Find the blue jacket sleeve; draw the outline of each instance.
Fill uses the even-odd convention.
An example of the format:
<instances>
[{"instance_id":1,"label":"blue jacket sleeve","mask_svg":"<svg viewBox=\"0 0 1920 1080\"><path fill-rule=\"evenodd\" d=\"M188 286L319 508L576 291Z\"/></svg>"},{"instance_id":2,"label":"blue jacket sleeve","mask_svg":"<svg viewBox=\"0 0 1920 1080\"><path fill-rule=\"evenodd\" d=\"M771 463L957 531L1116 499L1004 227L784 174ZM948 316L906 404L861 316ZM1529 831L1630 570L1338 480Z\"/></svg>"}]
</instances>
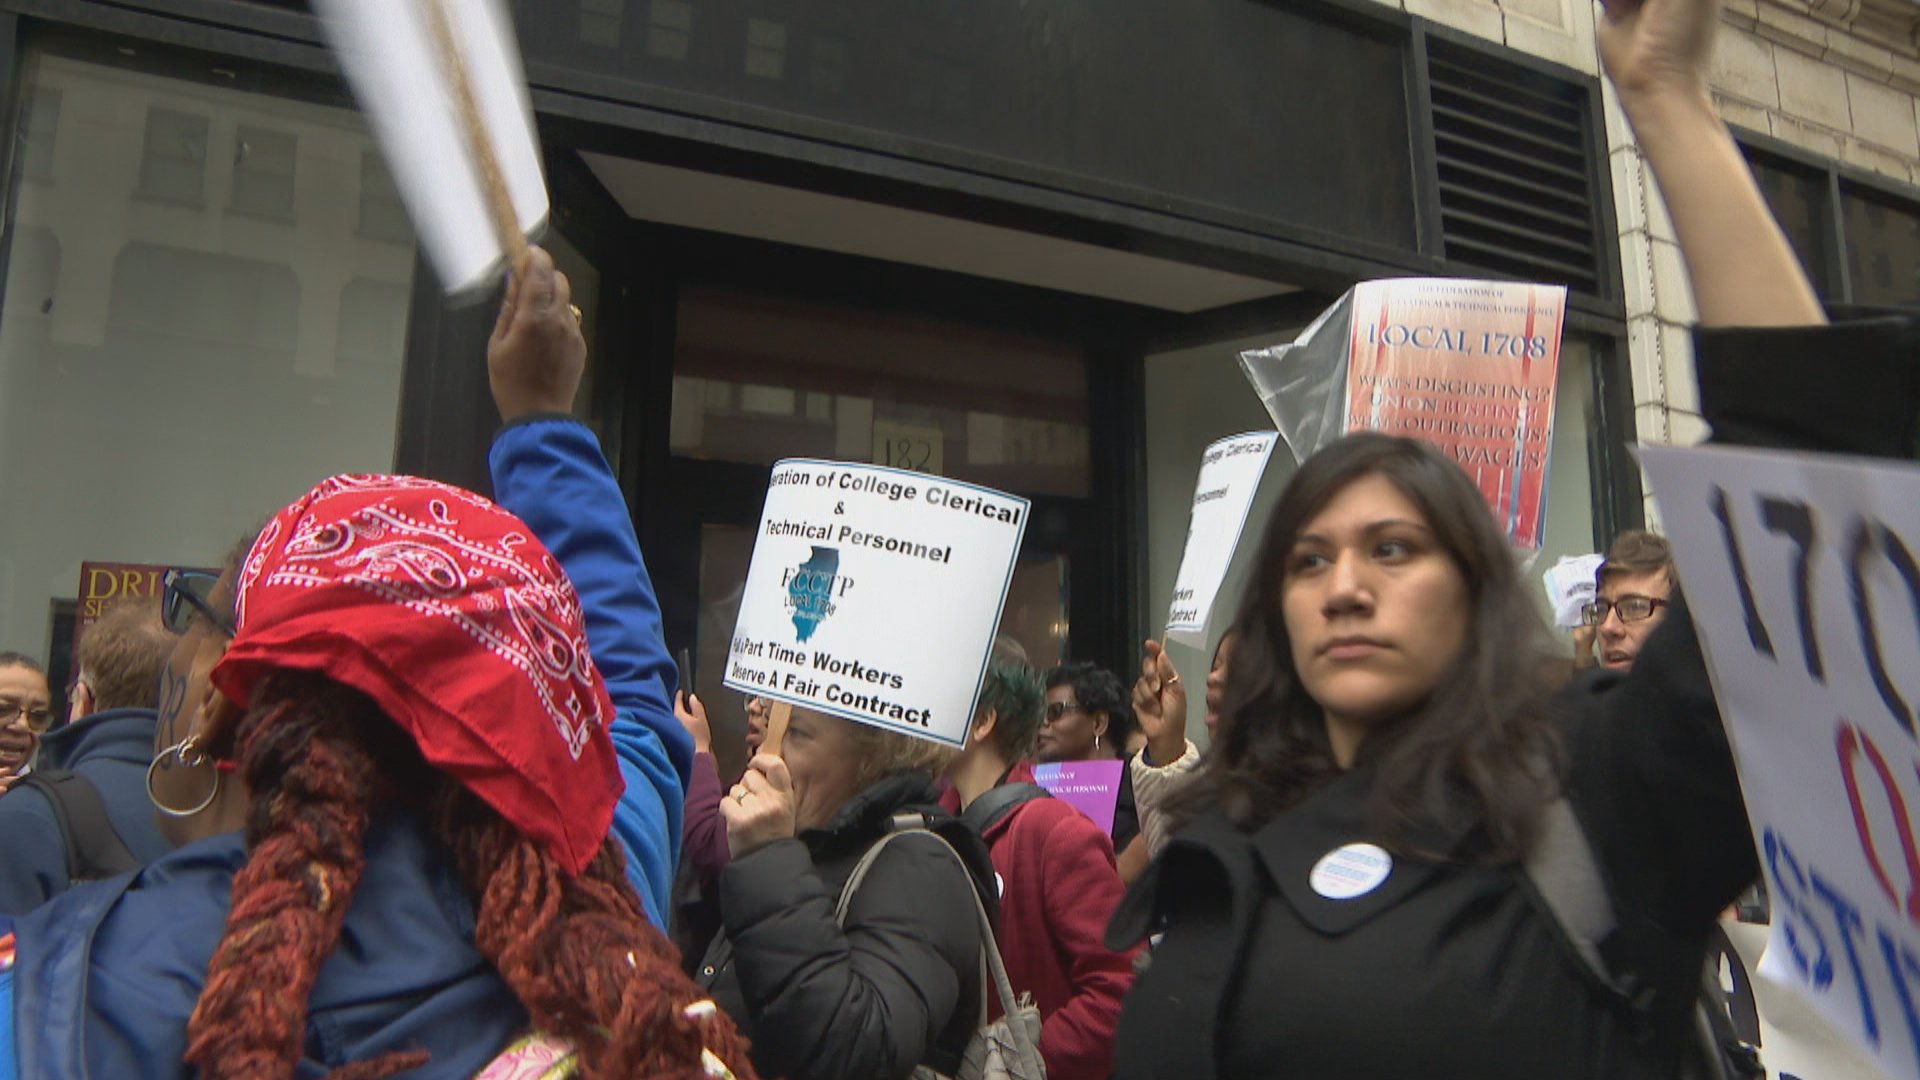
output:
<instances>
[{"instance_id":1,"label":"blue jacket sleeve","mask_svg":"<svg viewBox=\"0 0 1920 1080\"><path fill-rule=\"evenodd\" d=\"M14 1033L14 1001L13 978L11 971L0 971L0 1080L14 1080L17 1076L17 1066Z\"/></svg>"},{"instance_id":2,"label":"blue jacket sleeve","mask_svg":"<svg viewBox=\"0 0 1920 1080\"><path fill-rule=\"evenodd\" d=\"M67 888L69 876L65 848L56 817L41 791L21 787L0 798L0 915L24 915Z\"/></svg>"},{"instance_id":3,"label":"blue jacket sleeve","mask_svg":"<svg viewBox=\"0 0 1920 1080\"><path fill-rule=\"evenodd\" d=\"M552 417L510 424L496 436L489 459L497 502L524 520L561 564L582 601L592 659L605 680L616 711L611 733L626 787L614 814L613 831L626 848L628 875L655 924L664 928L682 835L682 806L693 758L692 740L673 715L670 696L677 676L663 638L660 613L623 496L592 432L574 419Z\"/></svg>"}]
</instances>

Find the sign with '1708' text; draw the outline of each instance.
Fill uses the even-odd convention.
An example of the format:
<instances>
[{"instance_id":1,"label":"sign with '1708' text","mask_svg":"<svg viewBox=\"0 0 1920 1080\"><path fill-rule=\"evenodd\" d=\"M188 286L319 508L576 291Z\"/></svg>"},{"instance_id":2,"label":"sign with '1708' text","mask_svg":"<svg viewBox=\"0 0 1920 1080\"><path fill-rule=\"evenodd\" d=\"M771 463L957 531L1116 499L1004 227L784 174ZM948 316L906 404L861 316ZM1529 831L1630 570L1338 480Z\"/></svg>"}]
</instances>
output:
<instances>
[{"instance_id":1,"label":"sign with '1708' text","mask_svg":"<svg viewBox=\"0 0 1920 1080\"><path fill-rule=\"evenodd\" d=\"M1030 510L1027 500L973 485L887 467L811 460L785 460L774 466L723 681L730 688L956 746L963 746Z\"/></svg>"},{"instance_id":2,"label":"sign with '1708' text","mask_svg":"<svg viewBox=\"0 0 1920 1080\"><path fill-rule=\"evenodd\" d=\"M1841 459L1732 450L1646 448L1642 456L1671 537L1729 731L1772 901L1773 928L1759 974L1795 992L1875 1058L1889 1076L1920 1076L1920 835L1913 815L1920 803L1920 468Z\"/></svg>"}]
</instances>

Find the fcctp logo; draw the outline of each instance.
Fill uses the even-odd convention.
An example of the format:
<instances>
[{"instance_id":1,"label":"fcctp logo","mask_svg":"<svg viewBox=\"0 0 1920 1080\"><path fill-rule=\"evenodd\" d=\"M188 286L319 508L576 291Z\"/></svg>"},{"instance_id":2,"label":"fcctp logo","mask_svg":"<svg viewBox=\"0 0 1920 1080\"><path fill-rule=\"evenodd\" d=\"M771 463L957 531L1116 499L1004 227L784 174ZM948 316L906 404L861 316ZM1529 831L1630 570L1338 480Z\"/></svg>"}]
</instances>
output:
<instances>
[{"instance_id":1,"label":"fcctp logo","mask_svg":"<svg viewBox=\"0 0 1920 1080\"><path fill-rule=\"evenodd\" d=\"M791 612L797 641L803 643L809 640L822 622L837 611L836 601L845 597L854 586L853 577L839 573L839 554L836 547L812 546L810 557L799 565L783 569L781 583L787 594L787 606Z\"/></svg>"}]
</instances>

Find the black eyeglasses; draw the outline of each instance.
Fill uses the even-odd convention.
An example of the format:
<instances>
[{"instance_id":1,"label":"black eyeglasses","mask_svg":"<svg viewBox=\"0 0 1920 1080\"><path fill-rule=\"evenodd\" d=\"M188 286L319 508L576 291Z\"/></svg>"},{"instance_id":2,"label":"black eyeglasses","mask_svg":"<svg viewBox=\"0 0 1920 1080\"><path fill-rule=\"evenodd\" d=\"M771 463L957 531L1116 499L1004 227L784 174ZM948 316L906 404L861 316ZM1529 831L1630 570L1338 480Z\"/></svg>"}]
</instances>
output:
<instances>
[{"instance_id":1,"label":"black eyeglasses","mask_svg":"<svg viewBox=\"0 0 1920 1080\"><path fill-rule=\"evenodd\" d=\"M1626 595L1615 601L1601 599L1586 603L1582 609L1583 623L1588 626L1597 626L1605 622L1610 613L1617 612L1623 622L1635 622L1648 619L1660 608L1668 604L1667 600L1635 595Z\"/></svg>"},{"instance_id":2,"label":"black eyeglasses","mask_svg":"<svg viewBox=\"0 0 1920 1080\"><path fill-rule=\"evenodd\" d=\"M32 707L23 702L0 701L0 727L9 724L17 717L24 716L29 728L37 732L44 731L50 722L51 716L49 709L45 707Z\"/></svg>"},{"instance_id":3,"label":"black eyeglasses","mask_svg":"<svg viewBox=\"0 0 1920 1080\"><path fill-rule=\"evenodd\" d=\"M163 577L162 620L167 629L177 635L185 634L196 611L229 638L236 636L236 630L228 616L218 611L209 599L218 577L204 571L176 568L167 570Z\"/></svg>"},{"instance_id":4,"label":"black eyeglasses","mask_svg":"<svg viewBox=\"0 0 1920 1080\"><path fill-rule=\"evenodd\" d=\"M1047 705L1045 712L1045 718L1048 723L1056 722L1069 712L1079 712L1084 711L1083 707L1076 703L1054 702Z\"/></svg>"}]
</instances>

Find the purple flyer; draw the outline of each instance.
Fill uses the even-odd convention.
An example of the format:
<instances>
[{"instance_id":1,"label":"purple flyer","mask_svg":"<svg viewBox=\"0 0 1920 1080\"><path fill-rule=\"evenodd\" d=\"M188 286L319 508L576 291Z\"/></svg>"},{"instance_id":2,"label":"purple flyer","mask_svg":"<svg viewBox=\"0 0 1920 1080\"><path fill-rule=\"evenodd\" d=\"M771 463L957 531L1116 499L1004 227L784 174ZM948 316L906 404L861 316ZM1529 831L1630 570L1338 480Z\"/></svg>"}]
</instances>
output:
<instances>
[{"instance_id":1,"label":"purple flyer","mask_svg":"<svg viewBox=\"0 0 1920 1080\"><path fill-rule=\"evenodd\" d=\"M1102 831L1111 834L1122 772L1126 765L1124 761L1110 759L1078 761L1033 765L1034 781L1053 796L1084 812Z\"/></svg>"}]
</instances>

